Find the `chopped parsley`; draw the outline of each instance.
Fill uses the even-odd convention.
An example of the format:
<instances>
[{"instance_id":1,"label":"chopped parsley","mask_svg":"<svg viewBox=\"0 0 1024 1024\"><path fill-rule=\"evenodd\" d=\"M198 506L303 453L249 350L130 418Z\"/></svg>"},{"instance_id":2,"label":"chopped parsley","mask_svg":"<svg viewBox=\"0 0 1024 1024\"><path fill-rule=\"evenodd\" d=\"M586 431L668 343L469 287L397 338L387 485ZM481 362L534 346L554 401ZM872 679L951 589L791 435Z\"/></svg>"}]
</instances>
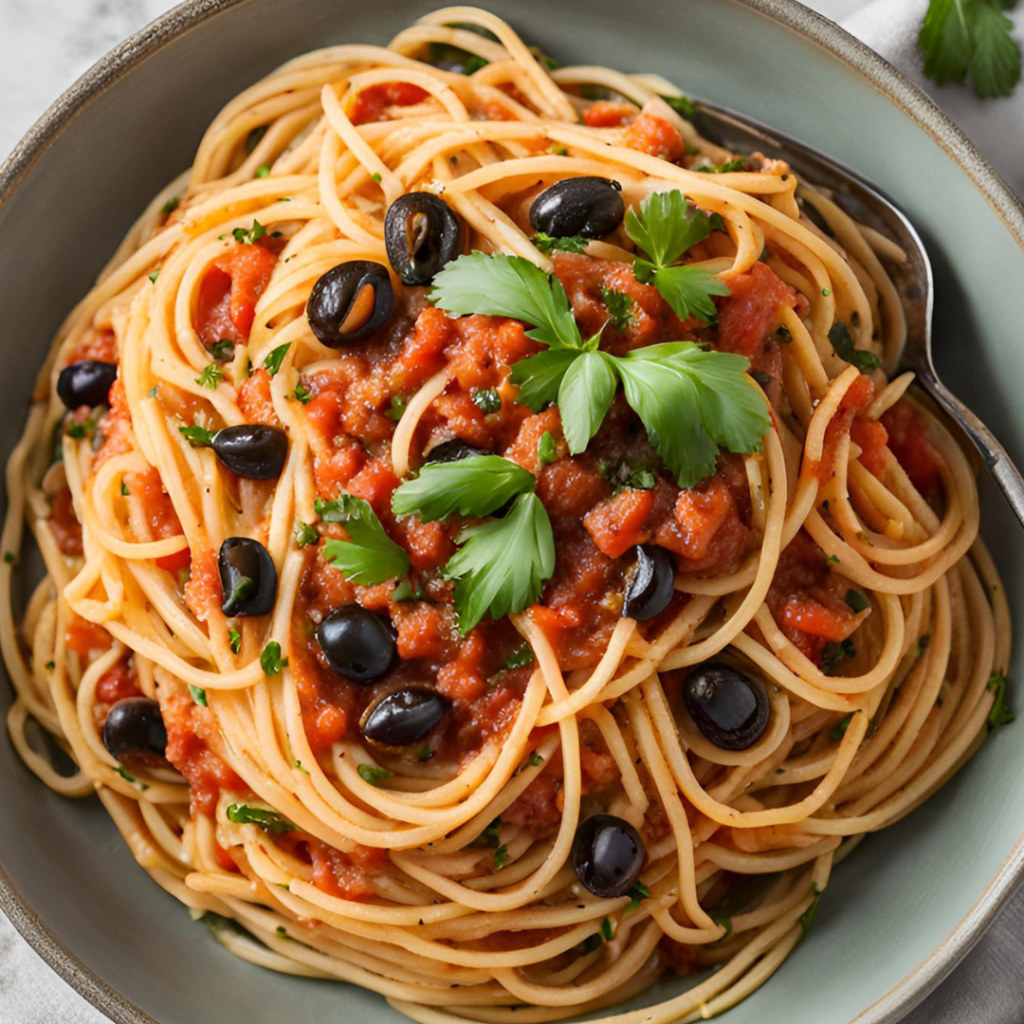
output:
<instances>
[{"instance_id":1,"label":"chopped parsley","mask_svg":"<svg viewBox=\"0 0 1024 1024\"><path fill-rule=\"evenodd\" d=\"M828 642L822 650L821 659L821 669L825 675L833 676L838 674L844 660L854 657L857 651L851 640L848 638L840 642Z\"/></svg>"},{"instance_id":2,"label":"chopped parsley","mask_svg":"<svg viewBox=\"0 0 1024 1024\"><path fill-rule=\"evenodd\" d=\"M650 891L646 885L639 881L630 889L628 894L631 898L630 902L625 909L623 913L627 914L639 907L642 901L650 897Z\"/></svg>"},{"instance_id":3,"label":"chopped parsley","mask_svg":"<svg viewBox=\"0 0 1024 1024\"><path fill-rule=\"evenodd\" d=\"M544 759L542 755L535 751L529 755L528 764L532 767L536 767L543 763Z\"/></svg>"},{"instance_id":4,"label":"chopped parsley","mask_svg":"<svg viewBox=\"0 0 1024 1024\"><path fill-rule=\"evenodd\" d=\"M216 432L196 425L179 428L179 432L187 439L192 447L207 447L211 446Z\"/></svg>"},{"instance_id":5,"label":"chopped parsley","mask_svg":"<svg viewBox=\"0 0 1024 1024\"><path fill-rule=\"evenodd\" d=\"M851 334L843 321L836 321L829 333L829 339L837 356L864 373L868 373L880 368L882 360L874 353L869 351L856 348Z\"/></svg>"},{"instance_id":6,"label":"chopped parsley","mask_svg":"<svg viewBox=\"0 0 1024 1024\"><path fill-rule=\"evenodd\" d=\"M529 643L524 642L514 649L504 662L503 668L513 670L525 667L534 663L535 659L535 655Z\"/></svg>"},{"instance_id":7,"label":"chopped parsley","mask_svg":"<svg viewBox=\"0 0 1024 1024\"><path fill-rule=\"evenodd\" d=\"M357 771L359 775L364 781L373 786L377 786L382 782L394 776L393 773L383 768L365 763L358 765Z\"/></svg>"},{"instance_id":8,"label":"chopped parsley","mask_svg":"<svg viewBox=\"0 0 1024 1024\"><path fill-rule=\"evenodd\" d=\"M207 346L209 352L217 362L228 362L233 358L235 343L232 339L227 338L223 338Z\"/></svg>"},{"instance_id":9,"label":"chopped parsley","mask_svg":"<svg viewBox=\"0 0 1024 1024\"><path fill-rule=\"evenodd\" d=\"M600 289L601 298L608 311L615 329L620 333L624 333L635 316L630 312L633 306L633 300L628 294L614 290L602 285Z\"/></svg>"},{"instance_id":10,"label":"chopped parsley","mask_svg":"<svg viewBox=\"0 0 1024 1024\"><path fill-rule=\"evenodd\" d=\"M288 658L281 658L282 649L278 641L269 641L261 654L260 662L265 675L272 676L279 674L289 663Z\"/></svg>"},{"instance_id":11,"label":"chopped parsley","mask_svg":"<svg viewBox=\"0 0 1024 1024\"><path fill-rule=\"evenodd\" d=\"M267 165L262 165L256 169L254 177L258 179L266 178L270 173L270 167Z\"/></svg>"},{"instance_id":12,"label":"chopped parsley","mask_svg":"<svg viewBox=\"0 0 1024 1024\"><path fill-rule=\"evenodd\" d=\"M992 674L987 684L987 689L995 694L995 699L988 717L988 725L989 729L1012 723L1015 719L1015 714L1006 703L1006 691L1008 680L1002 672L997 672Z\"/></svg>"},{"instance_id":13,"label":"chopped parsley","mask_svg":"<svg viewBox=\"0 0 1024 1024\"><path fill-rule=\"evenodd\" d=\"M3 561L7 564L13 565L16 561L16 555L10 551L6 551L3 555Z\"/></svg>"},{"instance_id":14,"label":"chopped parsley","mask_svg":"<svg viewBox=\"0 0 1024 1024\"><path fill-rule=\"evenodd\" d=\"M500 396L496 390L492 389L475 389L471 394L471 398L473 402L480 410L486 414L498 413L501 410L502 404Z\"/></svg>"},{"instance_id":15,"label":"chopped parsley","mask_svg":"<svg viewBox=\"0 0 1024 1024\"><path fill-rule=\"evenodd\" d=\"M692 100L688 97L684 95L678 96L663 96L662 99L675 111L688 121L692 121L696 114L696 110Z\"/></svg>"},{"instance_id":16,"label":"chopped parsley","mask_svg":"<svg viewBox=\"0 0 1024 1024\"><path fill-rule=\"evenodd\" d=\"M251 229L237 228L233 229L232 234L236 242L241 244L252 245L267 234L266 229L258 220L254 219Z\"/></svg>"},{"instance_id":17,"label":"chopped parsley","mask_svg":"<svg viewBox=\"0 0 1024 1024\"><path fill-rule=\"evenodd\" d=\"M553 435L546 430L538 441L537 452L538 463L542 466L554 462L557 456L555 442Z\"/></svg>"},{"instance_id":18,"label":"chopped parsley","mask_svg":"<svg viewBox=\"0 0 1024 1024\"><path fill-rule=\"evenodd\" d=\"M555 251L580 254L585 252L589 240L580 236L553 236L543 232L539 232L530 239L534 246L545 255L549 255Z\"/></svg>"},{"instance_id":19,"label":"chopped parsley","mask_svg":"<svg viewBox=\"0 0 1024 1024\"><path fill-rule=\"evenodd\" d=\"M501 826L501 818L497 817L487 827L471 844L473 847L486 847L496 849L501 845L499 830Z\"/></svg>"},{"instance_id":20,"label":"chopped parsley","mask_svg":"<svg viewBox=\"0 0 1024 1024\"><path fill-rule=\"evenodd\" d=\"M495 871L500 871L506 864L508 856L508 850L507 845L503 844L494 852L494 865Z\"/></svg>"},{"instance_id":21,"label":"chopped parsley","mask_svg":"<svg viewBox=\"0 0 1024 1024\"><path fill-rule=\"evenodd\" d=\"M223 377L223 371L220 365L216 363L211 363L206 366L199 377L195 378L195 383L201 386L213 389L217 388Z\"/></svg>"},{"instance_id":22,"label":"chopped parsley","mask_svg":"<svg viewBox=\"0 0 1024 1024\"><path fill-rule=\"evenodd\" d=\"M285 356L290 347L290 343L286 343L274 348L266 357L263 365L270 375L274 376L279 372Z\"/></svg>"},{"instance_id":23,"label":"chopped parsley","mask_svg":"<svg viewBox=\"0 0 1024 1024\"><path fill-rule=\"evenodd\" d=\"M296 523L293 535L297 546L302 547L313 545L317 543L319 539L319 534L315 527L310 524L300 521Z\"/></svg>"},{"instance_id":24,"label":"chopped parsley","mask_svg":"<svg viewBox=\"0 0 1024 1024\"><path fill-rule=\"evenodd\" d=\"M383 414L396 422L400 421L408 405L409 399L405 396L399 395L391 396L390 403L390 408Z\"/></svg>"},{"instance_id":25,"label":"chopped parsley","mask_svg":"<svg viewBox=\"0 0 1024 1024\"><path fill-rule=\"evenodd\" d=\"M851 588L847 592L845 596L845 600L848 606L856 613L862 612L870 608L870 601L863 593L855 589Z\"/></svg>"},{"instance_id":26,"label":"chopped parsley","mask_svg":"<svg viewBox=\"0 0 1024 1024\"><path fill-rule=\"evenodd\" d=\"M231 651L236 655L239 653L241 644L241 637L239 632L235 629L231 628L228 633L229 637L229 643Z\"/></svg>"},{"instance_id":27,"label":"chopped parsley","mask_svg":"<svg viewBox=\"0 0 1024 1024\"><path fill-rule=\"evenodd\" d=\"M304 385L300 384L295 387L294 396L301 404L308 404L312 399L312 394Z\"/></svg>"},{"instance_id":28,"label":"chopped parsley","mask_svg":"<svg viewBox=\"0 0 1024 1024\"><path fill-rule=\"evenodd\" d=\"M194 703L198 705L206 707L208 704L207 695L205 689L192 684L189 684L188 688Z\"/></svg>"},{"instance_id":29,"label":"chopped parsley","mask_svg":"<svg viewBox=\"0 0 1024 1024\"><path fill-rule=\"evenodd\" d=\"M276 811L258 808L243 804L232 804L227 808L226 815L230 822L241 824L256 824L261 830L275 834L281 834L297 830L295 825L288 821Z\"/></svg>"},{"instance_id":30,"label":"chopped parsley","mask_svg":"<svg viewBox=\"0 0 1024 1024\"><path fill-rule=\"evenodd\" d=\"M844 736L853 717L852 712L846 716L835 726L829 731L829 737L832 742L840 742Z\"/></svg>"},{"instance_id":31,"label":"chopped parsley","mask_svg":"<svg viewBox=\"0 0 1024 1024\"><path fill-rule=\"evenodd\" d=\"M425 763L429 761L435 756L435 752L429 743L424 743L417 749L416 754L417 760L421 763Z\"/></svg>"},{"instance_id":32,"label":"chopped parsley","mask_svg":"<svg viewBox=\"0 0 1024 1024\"><path fill-rule=\"evenodd\" d=\"M161 214L166 218L180 206L181 196L174 196L165 202L161 208Z\"/></svg>"},{"instance_id":33,"label":"chopped parsley","mask_svg":"<svg viewBox=\"0 0 1024 1024\"><path fill-rule=\"evenodd\" d=\"M395 602L410 601L417 601L422 600L424 596L424 592L422 588L414 588L410 581L404 579L395 589L392 593L391 600Z\"/></svg>"}]
</instances>

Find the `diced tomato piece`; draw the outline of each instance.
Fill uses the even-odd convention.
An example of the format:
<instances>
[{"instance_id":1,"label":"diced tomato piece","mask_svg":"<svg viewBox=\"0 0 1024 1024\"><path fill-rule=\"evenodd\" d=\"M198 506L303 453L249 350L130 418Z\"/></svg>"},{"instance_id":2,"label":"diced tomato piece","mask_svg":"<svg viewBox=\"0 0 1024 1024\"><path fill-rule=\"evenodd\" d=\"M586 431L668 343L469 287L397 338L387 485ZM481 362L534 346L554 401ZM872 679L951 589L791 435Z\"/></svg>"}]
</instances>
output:
<instances>
[{"instance_id":1,"label":"diced tomato piece","mask_svg":"<svg viewBox=\"0 0 1024 1024\"><path fill-rule=\"evenodd\" d=\"M584 525L598 549L610 558L618 558L632 547L645 542L651 534L643 529L654 505L654 493L650 490L627 489L599 504L584 517Z\"/></svg>"},{"instance_id":2,"label":"diced tomato piece","mask_svg":"<svg viewBox=\"0 0 1024 1024\"><path fill-rule=\"evenodd\" d=\"M107 704L114 704L121 700L142 695L137 676L131 669L126 661L120 661L104 673L96 683L95 696L97 701Z\"/></svg>"},{"instance_id":3,"label":"diced tomato piece","mask_svg":"<svg viewBox=\"0 0 1024 1024\"><path fill-rule=\"evenodd\" d=\"M371 899L375 894L373 875L388 862L388 850L364 847L357 847L348 853L344 853L318 840L302 836L302 842L308 849L313 868L313 884L323 892L340 899L362 902Z\"/></svg>"},{"instance_id":4,"label":"diced tomato piece","mask_svg":"<svg viewBox=\"0 0 1024 1024\"><path fill-rule=\"evenodd\" d=\"M132 427L127 398L122 380L119 376L111 386L108 398L110 407L100 420L98 427L103 439L103 443L94 460L94 470L99 468L107 459L131 451L133 446L131 437Z\"/></svg>"},{"instance_id":5,"label":"diced tomato piece","mask_svg":"<svg viewBox=\"0 0 1024 1024\"><path fill-rule=\"evenodd\" d=\"M68 364L86 360L94 360L102 362L118 363L118 351L116 337L112 329L106 328L87 330L68 359Z\"/></svg>"},{"instance_id":6,"label":"diced tomato piece","mask_svg":"<svg viewBox=\"0 0 1024 1024\"><path fill-rule=\"evenodd\" d=\"M217 864L222 870L230 872L240 872L237 864L229 851L220 846L215 839L214 844L214 853Z\"/></svg>"},{"instance_id":7,"label":"diced tomato piece","mask_svg":"<svg viewBox=\"0 0 1024 1024\"><path fill-rule=\"evenodd\" d=\"M391 518L390 507L391 497L399 482L393 470L390 459L375 459L367 464L359 473L350 480L347 489L353 495L366 501L371 505L378 516L386 520Z\"/></svg>"},{"instance_id":8,"label":"diced tomato piece","mask_svg":"<svg viewBox=\"0 0 1024 1024\"><path fill-rule=\"evenodd\" d=\"M348 718L344 708L331 704L324 704L304 719L305 731L311 748L315 751L329 748L343 738L347 731Z\"/></svg>"},{"instance_id":9,"label":"diced tomato piece","mask_svg":"<svg viewBox=\"0 0 1024 1024\"><path fill-rule=\"evenodd\" d=\"M420 87L410 83L399 81L374 85L360 91L348 113L353 124L358 125L369 122L387 120L387 108L394 106L408 106L420 103L427 99L430 94Z\"/></svg>"},{"instance_id":10,"label":"diced tomato piece","mask_svg":"<svg viewBox=\"0 0 1024 1024\"><path fill-rule=\"evenodd\" d=\"M203 343L209 346L224 338L239 342L247 341L253 322L257 301L265 290L279 257L266 245L236 243L207 270L200 285L196 314L196 329Z\"/></svg>"},{"instance_id":11,"label":"diced tomato piece","mask_svg":"<svg viewBox=\"0 0 1024 1024\"><path fill-rule=\"evenodd\" d=\"M780 308L787 306L795 309L800 301L796 290L787 285L764 263L756 263L750 270L742 273L725 275L724 280L730 289L731 295L717 300L719 314L717 348L750 357L781 324Z\"/></svg>"},{"instance_id":12,"label":"diced tomato piece","mask_svg":"<svg viewBox=\"0 0 1024 1024\"><path fill-rule=\"evenodd\" d=\"M712 540L729 517L736 515L736 505L730 490L721 478L713 477L696 487L681 490L675 504L675 521L679 525L681 545L673 549L686 559L699 560L706 558Z\"/></svg>"},{"instance_id":13,"label":"diced tomato piece","mask_svg":"<svg viewBox=\"0 0 1024 1024\"><path fill-rule=\"evenodd\" d=\"M397 644L399 657L406 660L418 658L449 659L457 648L460 641L453 612L449 608L422 601L396 602L392 612L392 620L397 632ZM453 680L457 678L458 670L451 670Z\"/></svg>"},{"instance_id":14,"label":"diced tomato piece","mask_svg":"<svg viewBox=\"0 0 1024 1024\"><path fill-rule=\"evenodd\" d=\"M61 552L66 555L81 555L83 550L82 527L75 513L70 489L65 487L54 496L51 502L51 514L47 522Z\"/></svg>"},{"instance_id":15,"label":"diced tomato piece","mask_svg":"<svg viewBox=\"0 0 1024 1024\"><path fill-rule=\"evenodd\" d=\"M223 596L216 553L211 548L192 559L191 574L184 588L186 605L198 621L206 621L211 611L222 603Z\"/></svg>"},{"instance_id":16,"label":"diced tomato piece","mask_svg":"<svg viewBox=\"0 0 1024 1024\"><path fill-rule=\"evenodd\" d=\"M437 690L454 702L466 702L480 697L486 690L486 679L483 674L483 664L487 651L485 632L479 625L469 632L455 660L441 667L437 676Z\"/></svg>"},{"instance_id":17,"label":"diced tomato piece","mask_svg":"<svg viewBox=\"0 0 1024 1024\"><path fill-rule=\"evenodd\" d=\"M851 613L834 608L829 608L816 601L792 597L787 601L782 610L780 624L809 635L831 641L840 641L846 637L853 617Z\"/></svg>"},{"instance_id":18,"label":"diced tomato piece","mask_svg":"<svg viewBox=\"0 0 1024 1024\"><path fill-rule=\"evenodd\" d=\"M941 478L940 471L943 459L927 437L927 421L923 413L906 399L901 399L882 416L882 422L888 432L888 446L917 489L925 496L931 496L939 486Z\"/></svg>"},{"instance_id":19,"label":"diced tomato piece","mask_svg":"<svg viewBox=\"0 0 1024 1024\"><path fill-rule=\"evenodd\" d=\"M597 472L588 468L575 458L560 459L546 467L538 481L537 492L545 506L557 534L578 523L585 514L610 493L611 488L607 481Z\"/></svg>"},{"instance_id":20,"label":"diced tomato piece","mask_svg":"<svg viewBox=\"0 0 1024 1024\"><path fill-rule=\"evenodd\" d=\"M851 426L851 439L861 448L860 463L875 476L881 478L885 468L885 453L888 443L888 432L882 423L862 417L856 417Z\"/></svg>"},{"instance_id":21,"label":"diced tomato piece","mask_svg":"<svg viewBox=\"0 0 1024 1024\"><path fill-rule=\"evenodd\" d=\"M271 376L265 369L259 368L238 386L238 403L240 412L248 423L257 423L281 428L281 422L274 408L271 396Z\"/></svg>"},{"instance_id":22,"label":"diced tomato piece","mask_svg":"<svg viewBox=\"0 0 1024 1024\"><path fill-rule=\"evenodd\" d=\"M642 114L626 128L622 143L627 147L669 161L677 160L685 154L685 145L679 130L670 122L651 114Z\"/></svg>"},{"instance_id":23,"label":"diced tomato piece","mask_svg":"<svg viewBox=\"0 0 1024 1024\"><path fill-rule=\"evenodd\" d=\"M598 101L589 106L583 113L584 122L591 127L600 128L628 126L639 114L639 110L634 104L623 102Z\"/></svg>"}]
</instances>

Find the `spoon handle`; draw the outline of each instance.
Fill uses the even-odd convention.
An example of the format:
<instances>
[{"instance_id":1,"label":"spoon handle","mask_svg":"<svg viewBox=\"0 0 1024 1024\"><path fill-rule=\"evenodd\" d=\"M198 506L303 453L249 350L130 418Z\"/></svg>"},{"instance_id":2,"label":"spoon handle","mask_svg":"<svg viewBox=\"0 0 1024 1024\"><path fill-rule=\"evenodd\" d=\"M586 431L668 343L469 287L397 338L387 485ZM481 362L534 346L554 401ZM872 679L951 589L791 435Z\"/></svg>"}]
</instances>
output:
<instances>
[{"instance_id":1,"label":"spoon handle","mask_svg":"<svg viewBox=\"0 0 1024 1024\"><path fill-rule=\"evenodd\" d=\"M938 403L963 429L981 455L990 474L998 485L1019 522L1024 526L1024 478L1000 442L978 417L950 392L938 378L926 373L919 373L918 381Z\"/></svg>"}]
</instances>

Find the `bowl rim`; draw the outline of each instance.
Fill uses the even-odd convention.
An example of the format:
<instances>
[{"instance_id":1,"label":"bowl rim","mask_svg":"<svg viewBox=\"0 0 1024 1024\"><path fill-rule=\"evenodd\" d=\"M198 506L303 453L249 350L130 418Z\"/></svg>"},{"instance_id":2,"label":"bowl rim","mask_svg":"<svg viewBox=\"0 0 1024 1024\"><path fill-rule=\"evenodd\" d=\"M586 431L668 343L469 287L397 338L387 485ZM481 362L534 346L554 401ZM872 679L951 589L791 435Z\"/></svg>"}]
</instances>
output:
<instances>
[{"instance_id":1,"label":"bowl rim","mask_svg":"<svg viewBox=\"0 0 1024 1024\"><path fill-rule=\"evenodd\" d=\"M932 138L971 180L1024 252L1024 205L968 137L924 91L873 50L832 21L794 0L723 0L749 10L799 34L859 75ZM218 14L251 0L185 0L115 46L69 87L43 113L0 164L0 212L6 206L49 148L90 104L169 43ZM1023 832L993 878L966 914L924 960L848 1024L893 1024L915 1007L950 974L994 920L1019 881L1024 880L1024 836ZM161 1024L92 971L34 910L0 864L0 909L43 961L84 998L116 1024Z\"/></svg>"}]
</instances>

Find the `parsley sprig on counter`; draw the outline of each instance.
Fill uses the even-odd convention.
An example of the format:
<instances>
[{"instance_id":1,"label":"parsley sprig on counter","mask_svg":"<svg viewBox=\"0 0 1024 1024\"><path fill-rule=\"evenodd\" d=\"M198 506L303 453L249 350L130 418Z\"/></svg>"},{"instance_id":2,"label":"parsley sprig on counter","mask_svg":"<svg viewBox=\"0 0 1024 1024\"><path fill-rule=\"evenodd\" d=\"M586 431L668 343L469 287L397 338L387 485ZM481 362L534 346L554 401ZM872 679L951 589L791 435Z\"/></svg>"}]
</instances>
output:
<instances>
[{"instance_id":1,"label":"parsley sprig on counter","mask_svg":"<svg viewBox=\"0 0 1024 1024\"><path fill-rule=\"evenodd\" d=\"M1016 8L1018 0L931 0L918 40L918 46L924 56L924 73L940 85L949 81L964 83L969 76L975 92L979 97L996 97L1010 94L1021 79L1021 47L1011 34L1014 25L1002 12Z\"/></svg>"},{"instance_id":2,"label":"parsley sprig on counter","mask_svg":"<svg viewBox=\"0 0 1024 1024\"><path fill-rule=\"evenodd\" d=\"M758 451L770 423L763 402L744 376L750 362L741 356L704 350L693 342L675 342L638 349L621 358L599 350L600 332L584 341L561 283L522 257L476 253L458 258L435 277L432 299L439 307L453 313L507 316L535 325L526 334L546 346L546 350L515 363L510 379L520 387L517 401L537 412L555 401L559 406L565 438L571 454L583 452L601 424L621 383L627 401L645 424L651 444L666 462L681 487L690 487L713 472L720 447L737 452ZM681 274L694 268L669 266L679 255L710 231L708 217L695 211L678 192L652 196L633 219L633 229L651 260L641 262L677 298L716 281L704 295L723 294L724 285L704 270ZM691 296L699 311L707 308Z\"/></svg>"}]
</instances>

